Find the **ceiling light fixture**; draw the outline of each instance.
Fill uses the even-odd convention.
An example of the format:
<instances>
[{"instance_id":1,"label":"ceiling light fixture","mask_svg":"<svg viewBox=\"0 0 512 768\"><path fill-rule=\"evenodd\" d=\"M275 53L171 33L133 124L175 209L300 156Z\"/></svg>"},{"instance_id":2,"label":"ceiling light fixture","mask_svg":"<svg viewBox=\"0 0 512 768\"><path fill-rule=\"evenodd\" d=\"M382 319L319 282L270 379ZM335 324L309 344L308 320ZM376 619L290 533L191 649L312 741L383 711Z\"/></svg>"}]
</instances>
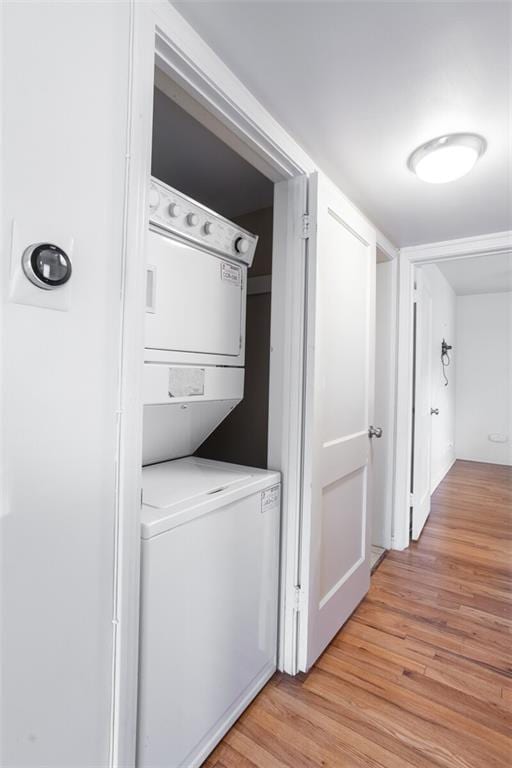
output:
<instances>
[{"instance_id":1,"label":"ceiling light fixture","mask_svg":"<svg viewBox=\"0 0 512 768\"><path fill-rule=\"evenodd\" d=\"M467 174L486 150L487 144L484 138L476 134L468 133L458 133L441 136L426 143L417 148L410 156L407 163L409 169L421 179L427 182L437 184L449 182L459 178Z\"/></svg>"}]
</instances>

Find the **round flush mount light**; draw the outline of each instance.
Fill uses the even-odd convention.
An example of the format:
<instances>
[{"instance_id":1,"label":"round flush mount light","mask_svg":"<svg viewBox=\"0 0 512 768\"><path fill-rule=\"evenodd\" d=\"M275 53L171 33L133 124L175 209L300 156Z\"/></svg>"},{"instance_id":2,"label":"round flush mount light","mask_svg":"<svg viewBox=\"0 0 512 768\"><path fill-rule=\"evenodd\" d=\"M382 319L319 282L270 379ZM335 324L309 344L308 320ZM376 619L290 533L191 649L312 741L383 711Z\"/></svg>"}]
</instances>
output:
<instances>
[{"instance_id":1,"label":"round flush mount light","mask_svg":"<svg viewBox=\"0 0 512 768\"><path fill-rule=\"evenodd\" d=\"M430 183L438 184L450 182L467 174L472 169L479 158L485 152L487 144L483 137L473 133L458 133L438 137L418 147L410 156L407 163L410 170L423 180Z\"/></svg>"}]
</instances>

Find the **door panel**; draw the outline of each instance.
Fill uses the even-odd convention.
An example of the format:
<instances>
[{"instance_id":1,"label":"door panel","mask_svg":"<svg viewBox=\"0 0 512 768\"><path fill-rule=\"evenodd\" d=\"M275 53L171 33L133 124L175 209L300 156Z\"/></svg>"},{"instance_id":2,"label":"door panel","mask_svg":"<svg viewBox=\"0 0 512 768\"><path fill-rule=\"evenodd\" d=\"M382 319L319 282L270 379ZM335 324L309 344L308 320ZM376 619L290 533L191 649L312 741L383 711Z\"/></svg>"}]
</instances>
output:
<instances>
[{"instance_id":1,"label":"door panel","mask_svg":"<svg viewBox=\"0 0 512 768\"><path fill-rule=\"evenodd\" d=\"M299 617L299 668L306 672L355 608L369 587L369 529L367 512L369 445L368 429L373 415L375 232L328 180L315 174L310 180L310 213L313 225L308 254L308 299L307 352L304 431L303 517L301 559L301 581L302 599Z\"/></svg>"},{"instance_id":2,"label":"door panel","mask_svg":"<svg viewBox=\"0 0 512 768\"><path fill-rule=\"evenodd\" d=\"M416 270L416 282L415 301L416 309L414 399L413 481L412 528L412 539L418 539L429 515L431 504L431 417L432 345L432 298L421 270Z\"/></svg>"},{"instance_id":3,"label":"door panel","mask_svg":"<svg viewBox=\"0 0 512 768\"><path fill-rule=\"evenodd\" d=\"M339 588L349 573L361 563L365 556L365 512L362 503L365 497L365 471L360 469L324 487L322 494L322 514L321 529L322 533L320 606L323 606L335 590Z\"/></svg>"}]
</instances>

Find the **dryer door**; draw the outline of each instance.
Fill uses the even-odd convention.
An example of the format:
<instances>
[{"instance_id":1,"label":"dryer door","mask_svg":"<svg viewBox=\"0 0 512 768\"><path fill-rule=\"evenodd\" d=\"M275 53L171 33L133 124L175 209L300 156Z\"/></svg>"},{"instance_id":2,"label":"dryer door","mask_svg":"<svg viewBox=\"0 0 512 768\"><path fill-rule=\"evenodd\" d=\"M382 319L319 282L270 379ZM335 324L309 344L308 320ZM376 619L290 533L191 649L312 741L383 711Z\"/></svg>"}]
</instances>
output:
<instances>
[{"instance_id":1,"label":"dryer door","mask_svg":"<svg viewBox=\"0 0 512 768\"><path fill-rule=\"evenodd\" d=\"M167 351L196 353L237 358L243 353L246 267L219 257L188 244L181 243L153 231L149 231L149 240L146 295L146 325L145 346L150 349Z\"/></svg>"}]
</instances>

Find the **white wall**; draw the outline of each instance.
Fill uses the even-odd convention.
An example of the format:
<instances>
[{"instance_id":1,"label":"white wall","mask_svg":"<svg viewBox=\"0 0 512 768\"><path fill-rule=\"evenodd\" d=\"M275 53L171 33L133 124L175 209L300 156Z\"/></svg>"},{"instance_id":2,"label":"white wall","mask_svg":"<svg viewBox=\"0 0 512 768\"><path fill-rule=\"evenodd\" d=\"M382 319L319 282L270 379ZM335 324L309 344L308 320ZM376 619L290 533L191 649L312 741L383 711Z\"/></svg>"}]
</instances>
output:
<instances>
[{"instance_id":1,"label":"white wall","mask_svg":"<svg viewBox=\"0 0 512 768\"><path fill-rule=\"evenodd\" d=\"M457 297L457 333L456 338L457 380L456 454L459 459L512 465L512 292L461 296ZM489 441L490 434L497 434L507 438L505 443Z\"/></svg>"},{"instance_id":2,"label":"white wall","mask_svg":"<svg viewBox=\"0 0 512 768\"><path fill-rule=\"evenodd\" d=\"M2 722L0 764L12 768L35 766L104 768L108 765L112 664L115 473L122 247L129 47L129 3L14 2L2 4L2 161L1 262L3 353L1 376L2 388L3 495L2 514ZM66 246L74 239L68 312L9 302L12 275L19 267L22 250L31 242L50 240ZM14 219L18 235L11 255L11 227ZM32 288L35 300L44 292Z\"/></svg>"},{"instance_id":3,"label":"white wall","mask_svg":"<svg viewBox=\"0 0 512 768\"><path fill-rule=\"evenodd\" d=\"M453 289L436 265L420 267L426 279L432 296L432 381L431 404L432 408L439 408L439 416L432 415L431 470L431 490L434 491L452 465L455 459L455 425L457 356L455 347L456 311L456 296ZM441 363L441 344L443 338L455 348L450 353L452 361L447 373L449 384L445 386Z\"/></svg>"}]
</instances>

